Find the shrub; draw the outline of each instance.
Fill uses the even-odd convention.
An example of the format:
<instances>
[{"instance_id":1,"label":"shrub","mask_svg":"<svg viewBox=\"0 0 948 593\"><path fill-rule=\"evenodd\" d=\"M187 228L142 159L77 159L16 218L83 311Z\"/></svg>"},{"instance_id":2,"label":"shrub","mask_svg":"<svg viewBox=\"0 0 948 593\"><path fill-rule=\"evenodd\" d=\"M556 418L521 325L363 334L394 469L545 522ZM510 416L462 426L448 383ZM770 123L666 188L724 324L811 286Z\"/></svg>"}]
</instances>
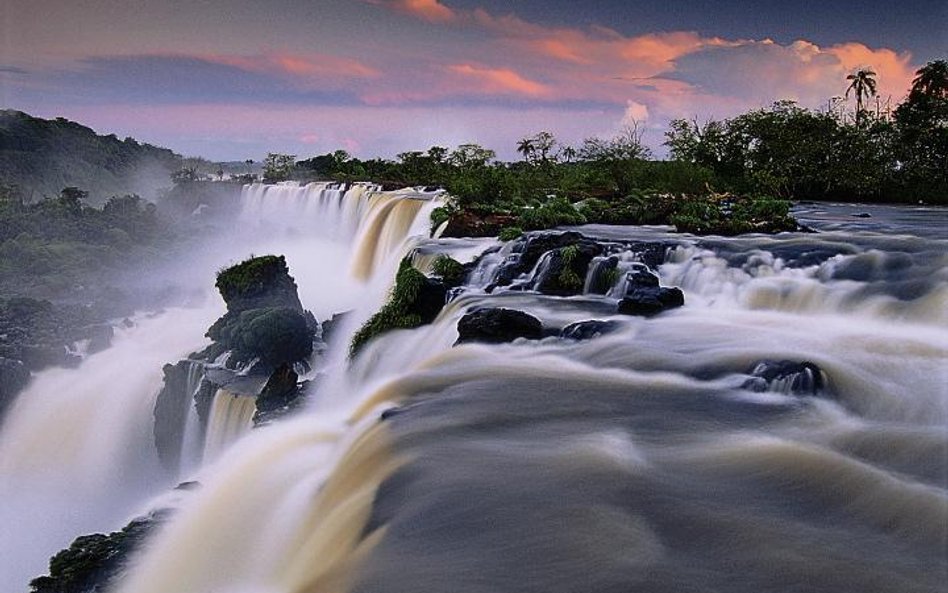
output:
<instances>
[{"instance_id":1,"label":"shrub","mask_svg":"<svg viewBox=\"0 0 948 593\"><path fill-rule=\"evenodd\" d=\"M502 241L511 241L517 239L523 235L523 230L519 227L505 227L499 232L498 239Z\"/></svg>"},{"instance_id":2,"label":"shrub","mask_svg":"<svg viewBox=\"0 0 948 593\"><path fill-rule=\"evenodd\" d=\"M446 285L452 287L461 285L464 281L465 273L464 266L449 256L442 254L437 257L434 262L432 268L433 273L441 278Z\"/></svg>"}]
</instances>

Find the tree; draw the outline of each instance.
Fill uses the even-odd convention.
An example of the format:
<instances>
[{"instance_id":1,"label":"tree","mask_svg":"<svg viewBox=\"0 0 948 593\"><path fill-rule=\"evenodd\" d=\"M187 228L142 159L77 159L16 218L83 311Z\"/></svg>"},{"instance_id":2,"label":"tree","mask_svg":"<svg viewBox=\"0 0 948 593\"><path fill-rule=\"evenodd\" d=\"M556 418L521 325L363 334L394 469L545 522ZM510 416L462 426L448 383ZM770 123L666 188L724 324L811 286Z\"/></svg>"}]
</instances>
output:
<instances>
[{"instance_id":1,"label":"tree","mask_svg":"<svg viewBox=\"0 0 948 593\"><path fill-rule=\"evenodd\" d=\"M532 137L525 137L518 141L516 149L523 157L525 161L531 162L536 149L535 148Z\"/></svg>"},{"instance_id":2,"label":"tree","mask_svg":"<svg viewBox=\"0 0 948 593\"><path fill-rule=\"evenodd\" d=\"M937 201L945 201L948 197L948 61L938 60L929 63L918 70L908 97L895 111L895 122L898 135L897 151L900 163L899 180L907 198Z\"/></svg>"},{"instance_id":3,"label":"tree","mask_svg":"<svg viewBox=\"0 0 948 593\"><path fill-rule=\"evenodd\" d=\"M929 63L917 70L909 97L910 102L914 98L916 102L923 97L948 98L948 60L936 60Z\"/></svg>"},{"instance_id":4,"label":"tree","mask_svg":"<svg viewBox=\"0 0 948 593\"><path fill-rule=\"evenodd\" d=\"M847 76L847 80L851 81L845 93L845 98L849 97L850 91L854 94L856 101L855 124L859 125L864 114L864 101L877 94L876 83L875 79L876 73L870 69L866 68L862 68Z\"/></svg>"},{"instance_id":5,"label":"tree","mask_svg":"<svg viewBox=\"0 0 948 593\"><path fill-rule=\"evenodd\" d=\"M275 182L284 181L289 179L293 171L295 163L296 155L292 155L279 153L268 153L263 163L263 168L264 180L268 182Z\"/></svg>"}]
</instances>

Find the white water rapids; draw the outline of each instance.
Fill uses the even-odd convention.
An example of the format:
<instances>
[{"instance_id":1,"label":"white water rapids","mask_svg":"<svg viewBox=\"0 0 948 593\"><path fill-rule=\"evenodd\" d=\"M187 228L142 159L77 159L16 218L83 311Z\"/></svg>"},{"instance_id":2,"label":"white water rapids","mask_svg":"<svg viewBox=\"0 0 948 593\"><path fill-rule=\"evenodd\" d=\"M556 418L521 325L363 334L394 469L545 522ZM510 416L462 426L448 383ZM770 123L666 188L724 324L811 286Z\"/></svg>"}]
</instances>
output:
<instances>
[{"instance_id":1,"label":"white water rapids","mask_svg":"<svg viewBox=\"0 0 948 593\"><path fill-rule=\"evenodd\" d=\"M683 288L686 306L651 318L616 315L615 301L601 296L548 297L528 291L482 291L513 245L486 260L432 325L390 333L374 341L350 364L344 359L349 336L382 303L399 260L428 232L431 197L318 184L245 187L242 197L240 241L217 257L217 267L255 253L285 254L304 304L320 319L354 308L320 367L326 374L304 411L261 429L237 431L248 415L237 399L214 400L220 458L197 472L201 487L178 502L173 516L138 556L118 588L119 593L517 592L840 591L944 591L948 545L948 241L904 232L830 228L826 233L697 240L656 228L579 228L589 236L668 242L661 284ZM89 359L79 369L46 371L35 378L0 431L0 466L14 487L0 492L12 510L0 539L16 560L5 565L1 586L20 590L51 554L82 532L115 529L173 484L155 482L148 424L162 365L202 346L200 337L220 307L169 311L122 333L112 348ZM509 344L453 346L458 318L475 306L504 306L540 317L551 337ZM762 359L815 363L827 377L826 393L814 396L744 389L743 382ZM572 341L554 336L566 324L589 319L614 321L617 330L592 340ZM492 243L428 242L415 264L427 268L438 250L469 253ZM395 406L397 413L379 423L380 413ZM80 524L56 517L84 516Z\"/></svg>"}]
</instances>

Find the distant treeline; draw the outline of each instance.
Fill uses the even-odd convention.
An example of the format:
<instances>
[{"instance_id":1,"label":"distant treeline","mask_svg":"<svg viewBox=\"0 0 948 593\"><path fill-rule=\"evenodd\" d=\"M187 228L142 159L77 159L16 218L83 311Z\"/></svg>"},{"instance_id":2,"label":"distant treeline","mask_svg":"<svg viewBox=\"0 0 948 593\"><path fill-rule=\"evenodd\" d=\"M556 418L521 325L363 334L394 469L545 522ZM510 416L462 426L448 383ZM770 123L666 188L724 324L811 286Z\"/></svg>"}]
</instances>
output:
<instances>
[{"instance_id":1,"label":"distant treeline","mask_svg":"<svg viewBox=\"0 0 948 593\"><path fill-rule=\"evenodd\" d=\"M265 163L264 174L268 180L296 179L372 180L388 185L438 185L448 190L462 207L503 211L544 201L551 194L573 202L594 198L609 202L622 201L633 195L730 193L772 199L948 203L948 62L939 59L920 69L907 98L894 109L868 108L869 100L875 93L875 73L862 69L849 77L849 90L856 96L856 109L847 112L831 100L826 110L810 110L788 100L726 120L697 121L673 120L665 136L672 160L656 162L641 141L641 131L634 126L613 139L588 138L579 148L563 144L545 131L517 142L522 161L498 162L494 151L471 143L450 151L443 147L399 154L396 160L354 158L343 150L295 162L291 155L270 154Z\"/></svg>"}]
</instances>

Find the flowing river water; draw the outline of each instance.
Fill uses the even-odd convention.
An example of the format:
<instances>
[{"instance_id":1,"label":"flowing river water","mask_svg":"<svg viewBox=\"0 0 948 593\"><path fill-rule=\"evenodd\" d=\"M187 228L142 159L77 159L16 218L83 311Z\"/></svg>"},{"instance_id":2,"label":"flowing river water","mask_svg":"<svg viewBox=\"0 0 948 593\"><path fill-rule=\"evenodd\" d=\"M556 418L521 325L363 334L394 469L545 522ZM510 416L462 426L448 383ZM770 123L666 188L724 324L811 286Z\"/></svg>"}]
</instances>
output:
<instances>
[{"instance_id":1,"label":"flowing river water","mask_svg":"<svg viewBox=\"0 0 948 593\"><path fill-rule=\"evenodd\" d=\"M166 312L151 325L146 320L76 370L48 370L35 379L0 430L0 469L5 479L2 547L5 590L22 590L50 555L83 531L116 529L137 512L171 504L175 514L136 557L118 589L121 593L518 592L946 591L948 564L948 210L930 208L801 204L796 215L818 233L699 238L672 233L665 227L579 227L581 233L604 242L642 241L662 245L661 283L683 289L686 306L651 317L617 315L614 298L592 294L556 298L527 290L485 290L513 244L485 258L432 325L385 334L348 362L345 347L353 332L383 301L400 258L416 248L416 265L425 266L437 251L468 261L496 242L424 239L437 194L383 193L363 186L347 189L325 185L246 187L241 198L247 239L219 256L217 265L254 253L285 253L304 305L320 318L354 309L318 365L323 378L297 415L216 443L220 456L174 479L197 478L202 487L171 501L164 494L174 481L151 474L150 433L134 428L149 421L162 365L202 346L199 337L220 307ZM478 306L517 308L541 319L549 337L503 344L455 344L460 316ZM590 318L612 322L608 333L584 341L558 337L558 329ZM796 364L801 374L765 382L756 371L776 361ZM103 387L103 378L123 377L123 393ZM55 517L85 517L73 524Z\"/></svg>"}]
</instances>

